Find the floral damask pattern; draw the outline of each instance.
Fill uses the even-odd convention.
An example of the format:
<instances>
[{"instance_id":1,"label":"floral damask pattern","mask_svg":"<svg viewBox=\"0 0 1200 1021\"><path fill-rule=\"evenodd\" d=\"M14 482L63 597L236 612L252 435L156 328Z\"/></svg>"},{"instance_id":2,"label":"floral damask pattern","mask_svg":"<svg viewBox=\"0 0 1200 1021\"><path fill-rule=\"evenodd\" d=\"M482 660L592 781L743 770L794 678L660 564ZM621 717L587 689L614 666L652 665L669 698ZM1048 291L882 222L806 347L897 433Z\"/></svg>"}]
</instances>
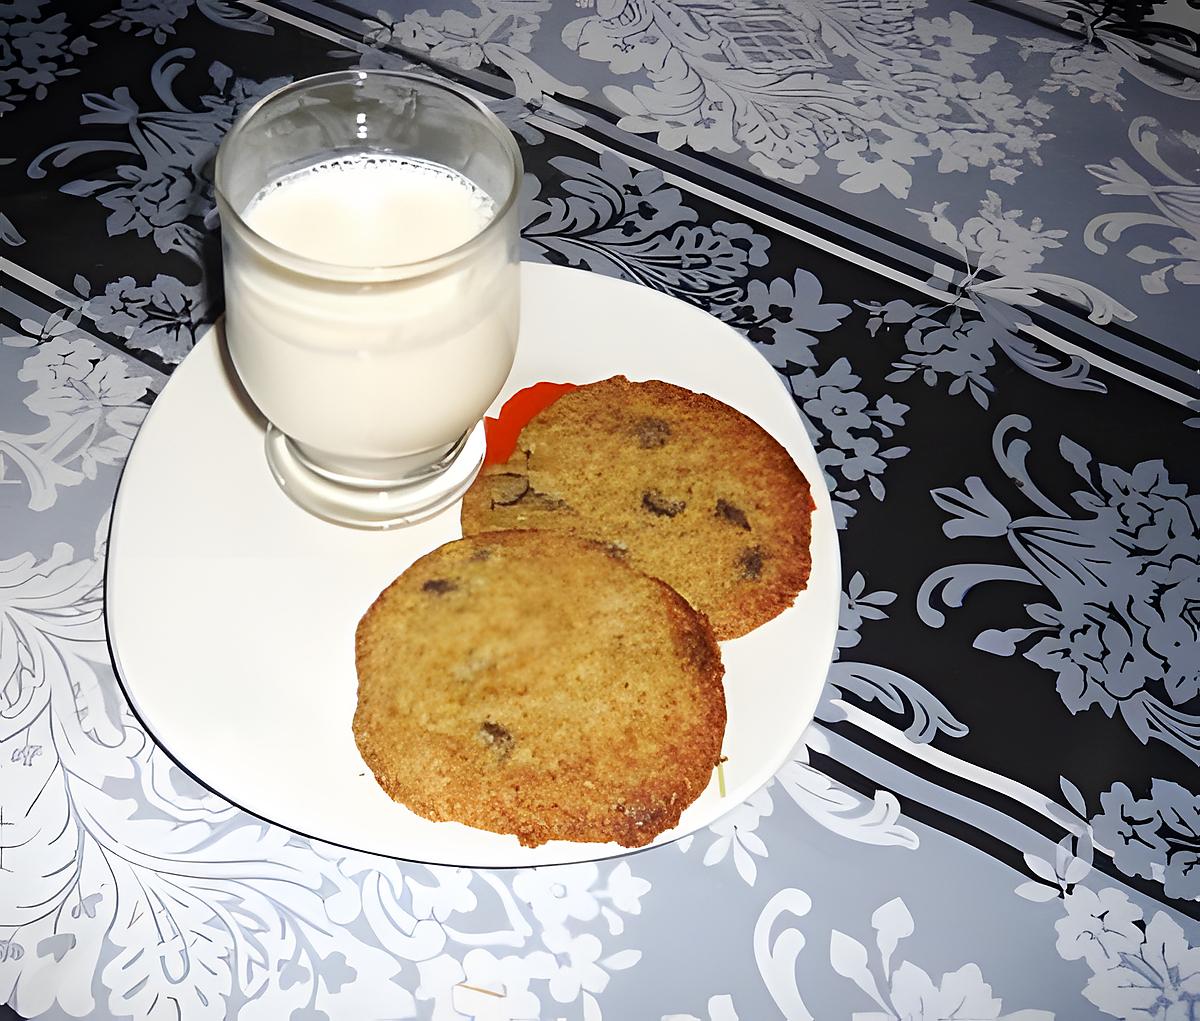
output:
<instances>
[{"instance_id":1,"label":"floral damask pattern","mask_svg":"<svg viewBox=\"0 0 1200 1021\"><path fill-rule=\"evenodd\" d=\"M76 33L66 12L51 13L51 0L14 0L0 5L0 118L23 101L44 99L51 84L58 78L67 78L78 73L76 58L84 56L96 44L85 36Z\"/></svg>"},{"instance_id":2,"label":"floral damask pattern","mask_svg":"<svg viewBox=\"0 0 1200 1021\"><path fill-rule=\"evenodd\" d=\"M57 143L37 155L28 166L28 176L37 181L85 156L94 162L97 153L113 153L110 165L92 177L69 180L58 188L68 195L93 199L108 211L105 226L109 237L132 235L152 241L157 252L183 254L199 277L202 248L212 236L214 202L211 165L219 142L239 112L262 95L287 82L283 77L259 81L240 77L218 60L207 67L211 90L186 102L175 94L176 80L194 54L182 48L165 51L152 66L150 84L161 108L143 111L127 86L117 87L111 95L84 93L81 125L111 125L123 129L123 134L106 140L82 139ZM92 293L91 284L76 289L100 327L124 339L130 349L150 351L169 363L178 362L192 346L199 331L214 315L212 286L185 281L165 272L144 281L125 275L102 286L103 293ZM167 15L174 9L151 6L126 9L126 14ZM236 28L255 31L268 27L239 16ZM210 16L224 4L209 5Z\"/></svg>"},{"instance_id":3,"label":"floral damask pattern","mask_svg":"<svg viewBox=\"0 0 1200 1021\"><path fill-rule=\"evenodd\" d=\"M61 168L81 156L106 151L134 160L113 165L107 176L69 181L59 189L69 194L93 198L110 211L106 224L109 237L132 233L141 238L151 238L161 253L176 251L198 261L204 217L214 205L209 166L218 144L241 109L287 81L281 77L260 82L236 76L229 67L216 60L207 69L214 90L195 99L197 109L187 106L174 94L174 81L193 54L191 50L177 49L163 54L153 65L150 83L163 109L143 112L126 86L117 87L111 96L91 93L82 96L88 111L79 118L82 125L111 125L124 128L128 138L62 142L43 151L29 164L28 175L35 180L47 176L46 164Z\"/></svg>"},{"instance_id":4,"label":"floral damask pattern","mask_svg":"<svg viewBox=\"0 0 1200 1021\"><path fill-rule=\"evenodd\" d=\"M45 712L57 691L62 714L72 716L78 733L88 732L107 742L117 738L110 712L98 692L92 664L105 662L101 601L102 572L94 561L76 561L71 546L57 543L44 561L27 554L0 561L0 729L0 740L7 740L26 730L24 744L9 758L26 772L53 756L27 729ZM17 852L7 834L3 843L10 856Z\"/></svg>"},{"instance_id":5,"label":"floral damask pattern","mask_svg":"<svg viewBox=\"0 0 1200 1021\"><path fill-rule=\"evenodd\" d=\"M1014 891L1021 897L1036 902L1060 901L1063 913L1054 923L1057 953L1065 961L1083 961L1091 972L1081 995L1104 1014L1125 1020L1138 1018L1168 1021L1191 1019L1200 1000L1200 949L1170 912L1156 908L1152 913L1133 901L1123 889L1096 884L1101 877L1093 871L1094 848L1090 827L1083 826L1060 842L1054 863L1027 853L1024 860L1038 881L1024 883ZM1092 886L1086 885L1089 876L1094 877Z\"/></svg>"},{"instance_id":6,"label":"floral damask pattern","mask_svg":"<svg viewBox=\"0 0 1200 1021\"><path fill-rule=\"evenodd\" d=\"M1049 75L1041 91L1053 93L1064 87L1073 95L1088 91L1092 102L1104 101L1119 111L1126 98L1118 91L1127 76L1175 99L1200 100L1200 82L1155 60L1154 48L1196 50L1197 35L1174 22L1169 11L1156 18L1152 10L1163 2L1113 4L1098 0L1034 0L1026 6L1036 7L1056 17L1067 32L1037 39L1014 39L1022 47L1022 60L1032 53L1049 54Z\"/></svg>"},{"instance_id":7,"label":"floral damask pattern","mask_svg":"<svg viewBox=\"0 0 1200 1021\"><path fill-rule=\"evenodd\" d=\"M954 738L966 736L968 729L943 702L917 681L885 666L847 659L846 653L859 645L864 622L886 620L889 615L887 608L896 603L897 593L888 591L867 592L865 579L861 572L854 572L843 594L834 659L830 667L826 690L817 712L817 719L834 722L844 718L843 705L839 696L849 693L869 703L876 702L882 709L897 715L908 740L927 744L940 734Z\"/></svg>"},{"instance_id":8,"label":"floral damask pattern","mask_svg":"<svg viewBox=\"0 0 1200 1021\"><path fill-rule=\"evenodd\" d=\"M1152 178L1136 170L1123 158L1114 158L1109 165L1088 165L1088 171L1102 182L1098 190L1103 195L1132 196L1147 200L1154 210L1105 213L1092 219L1085 230L1085 242L1090 250L1102 255L1131 228L1150 226L1167 229L1173 235L1165 239L1171 250L1157 249L1143 243L1127 250L1127 257L1141 264L1156 267L1141 275L1142 288L1149 294L1165 293L1173 282L1184 285L1200 284L1200 174L1190 177L1175 170L1160 151L1164 132L1152 117L1138 117L1129 127L1129 142L1158 178ZM1194 166L1200 153L1200 135L1184 131L1180 136L1181 148L1186 148L1188 161Z\"/></svg>"},{"instance_id":9,"label":"floral damask pattern","mask_svg":"<svg viewBox=\"0 0 1200 1021\"><path fill-rule=\"evenodd\" d=\"M1177 898L1200 899L1200 798L1178 783L1156 778L1152 781L1147 797L1137 797L1126 784L1118 782L1100 796L1101 813L1090 821L1096 840L1112 850L1115 864L1127 875L1135 875L1162 883L1166 895Z\"/></svg>"},{"instance_id":10,"label":"floral damask pattern","mask_svg":"<svg viewBox=\"0 0 1200 1021\"><path fill-rule=\"evenodd\" d=\"M566 26L563 41L586 59L606 62L616 75L644 70L652 87L607 86L604 96L623 113L622 128L655 134L660 147L673 150L685 144L698 151L747 152L750 164L768 176L795 184L820 171L819 157L836 164L843 189L856 194L884 188L897 197L907 196L913 178L908 168L930 159L940 174L987 167L995 180L1014 181L1027 161L1036 163L1049 106L1038 99L1019 100L1001 71L977 72L974 59L990 50L996 38L978 34L963 14L929 18L917 15L918 4L904 0L867 8L850 2L812 4L682 3L677 0L599 0L595 12Z\"/></svg>"},{"instance_id":11,"label":"floral damask pattern","mask_svg":"<svg viewBox=\"0 0 1200 1021\"><path fill-rule=\"evenodd\" d=\"M176 23L185 17L193 7L193 0L121 0L117 7L92 23L97 29L115 26L124 32L131 32L137 36L151 36L156 43L163 44L176 32ZM224 27L271 35L273 30L264 12L246 9L224 0L194 0L194 8L210 20Z\"/></svg>"},{"instance_id":12,"label":"floral damask pattern","mask_svg":"<svg viewBox=\"0 0 1200 1021\"><path fill-rule=\"evenodd\" d=\"M0 340L7 347L34 348L17 373L17 379L35 386L23 399L27 409L47 421L40 430L26 434L0 431L0 483L26 485L29 509L44 510L56 503L59 487L76 486L97 476L100 466L121 464L148 409L142 400L147 393L149 378L130 376L127 362L115 355L103 353L95 343L78 333L79 312L58 312L41 325L31 321L22 322L23 333L5 335Z\"/></svg>"},{"instance_id":13,"label":"floral damask pattern","mask_svg":"<svg viewBox=\"0 0 1200 1021\"><path fill-rule=\"evenodd\" d=\"M833 497L835 518L839 527L844 527L856 512L855 505L867 492L877 500L884 500L886 490L882 479L889 462L909 454L908 446L888 443L903 424L909 407L894 400L886 394L873 401L858 390L861 378L852 371L849 361L843 357L822 373L787 360L779 369L806 415L806 425L812 438Z\"/></svg>"},{"instance_id":14,"label":"floral damask pattern","mask_svg":"<svg viewBox=\"0 0 1200 1021\"><path fill-rule=\"evenodd\" d=\"M1122 111L1125 97L1121 90L1123 82L1122 65L1103 49L1086 40L1071 42L1056 38L1013 38L1018 45L1021 59L1027 61L1042 55L1046 55L1048 75L1039 91L1049 94L1065 91L1072 96L1087 95L1091 103L1104 103L1116 111Z\"/></svg>"},{"instance_id":15,"label":"floral damask pattern","mask_svg":"<svg viewBox=\"0 0 1200 1021\"><path fill-rule=\"evenodd\" d=\"M1027 660L1057 674L1057 691L1073 714L1096 706L1111 717L1117 711L1140 741L1159 740L1200 763L1200 717L1191 710L1200 691L1200 495L1172 481L1162 460L1141 462L1130 471L1095 461L1090 453L1065 435L1059 442L1060 456L1083 481L1085 488L1070 494L1078 512L1067 512L1037 486L1024 465L1030 444L1012 434L1027 432L1031 423L1021 416L1007 416L996 428L992 446L1001 469L1039 513L1014 516L977 476L968 477L962 490L949 487L932 490L933 499L949 516L942 529L948 537L1004 537L1019 564L966 564L938 569L923 582L917 607L926 624L941 627L945 617L931 602L936 593L950 606L959 606L970 589L984 581L1001 580L1043 587L1055 602L1026 604L1033 626L986 630L976 638L976 648L1009 657L1020 651Z\"/></svg>"},{"instance_id":16,"label":"floral damask pattern","mask_svg":"<svg viewBox=\"0 0 1200 1021\"><path fill-rule=\"evenodd\" d=\"M880 906L871 916L871 926L875 933L877 963L872 963L872 955L861 942L836 929L831 932L829 953L832 967L840 975L852 981L880 1009L854 1012L855 1021L941 1021L958 1018L974 1021L1054 1021L1052 1012L1030 1009L1002 1013L1002 1000L994 995L977 964L969 963L943 975L937 982L923 968L905 959L893 968L892 959L901 941L913 935L915 928L913 917L902 899L896 898Z\"/></svg>"},{"instance_id":17,"label":"floral damask pattern","mask_svg":"<svg viewBox=\"0 0 1200 1021\"><path fill-rule=\"evenodd\" d=\"M1094 376L1085 357L1064 354L1037 344L1023 332L1032 322L1022 309L1043 304L1038 292L1056 295L1087 308L1094 323L1134 319L1133 313L1098 288L1081 281L1036 270L1047 250L1058 248L1067 231L1046 227L1038 216L1022 224L1023 210L1004 210L1002 197L990 189L976 214L957 227L947 216L948 202L936 203L931 211L911 210L939 243L959 254L964 269L952 282L945 301L916 303L902 298L884 302L859 302L870 314L867 327L871 335L889 337L894 326L904 326L904 351L894 363L886 380L901 384L917 377L930 387L948 378L948 394L967 393L983 408L988 408L995 387L989 375L999 356L1034 377L1060 387L1104 393L1106 385Z\"/></svg>"},{"instance_id":18,"label":"floral damask pattern","mask_svg":"<svg viewBox=\"0 0 1200 1021\"><path fill-rule=\"evenodd\" d=\"M158 273L148 286L139 286L131 276L124 276L106 286L103 294L89 297L90 287L82 296L88 299L85 307L100 328L124 339L129 348L153 352L168 363L177 363L190 351L209 316L202 288L198 285L186 285L174 277Z\"/></svg>"},{"instance_id":19,"label":"floral damask pattern","mask_svg":"<svg viewBox=\"0 0 1200 1021\"><path fill-rule=\"evenodd\" d=\"M1089 896L1085 887L1066 897L1067 911L1065 934L1069 935L1077 924L1082 931L1080 953L1093 972L1083 991L1083 996L1106 1014L1118 1018L1144 1017L1171 1019L1189 1017L1200 1000L1200 948L1191 944L1179 923L1164 911L1157 911L1148 919L1119 891L1110 888L1100 892L1108 897Z\"/></svg>"},{"instance_id":20,"label":"floral damask pattern","mask_svg":"<svg viewBox=\"0 0 1200 1021\"><path fill-rule=\"evenodd\" d=\"M534 34L540 27L541 15L551 9L551 0L473 0L477 13L471 14L456 10L434 15L423 9L412 12L399 21L393 21L381 12L379 28L369 42L377 48L390 45L426 53L435 60L442 60L466 69L474 69L486 64L501 69L510 79L519 98L538 102L546 93L576 97L586 95L586 88L569 85L550 74L529 57Z\"/></svg>"},{"instance_id":21,"label":"floral damask pattern","mask_svg":"<svg viewBox=\"0 0 1200 1021\"><path fill-rule=\"evenodd\" d=\"M967 274L956 286L973 298L1005 303L1012 306L1037 307L1043 303L1037 295L1040 291L1068 300L1086 309L1092 321L1102 325L1116 319L1128 322L1135 318L1133 313L1097 287L1082 281L1037 270L1047 250L1058 248L1067 231L1047 228L1040 217L1032 217L1028 225L1022 224L1023 210L1004 210L1002 198L995 192L988 189L976 216L969 217L959 229L946 215L948 203L938 203L929 211L909 209L927 228L931 238L960 255Z\"/></svg>"},{"instance_id":22,"label":"floral damask pattern","mask_svg":"<svg viewBox=\"0 0 1200 1021\"><path fill-rule=\"evenodd\" d=\"M560 195L543 195L541 181L528 175L524 194L522 233L525 251L549 262L608 273L668 292L703 307L728 306L745 294L745 280L750 268L765 265L769 240L744 222L718 221L709 226L697 226L698 215L678 189L665 186L662 173L655 170L636 171L614 154L602 154L597 165L568 157L555 157L549 164L564 177Z\"/></svg>"}]
</instances>

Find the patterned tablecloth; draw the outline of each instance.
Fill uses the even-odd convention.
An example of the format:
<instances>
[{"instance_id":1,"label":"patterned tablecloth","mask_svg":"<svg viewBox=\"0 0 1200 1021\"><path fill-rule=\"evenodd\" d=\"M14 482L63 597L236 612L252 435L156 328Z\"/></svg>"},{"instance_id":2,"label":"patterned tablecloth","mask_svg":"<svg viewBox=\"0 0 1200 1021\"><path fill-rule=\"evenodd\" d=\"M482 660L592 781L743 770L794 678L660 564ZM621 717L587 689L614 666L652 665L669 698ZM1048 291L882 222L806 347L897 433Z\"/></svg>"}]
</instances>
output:
<instances>
[{"instance_id":1,"label":"patterned tablecloth","mask_svg":"<svg viewBox=\"0 0 1200 1021\"><path fill-rule=\"evenodd\" d=\"M1200 98L1194 4L1055 0L987 4L926 0L453 0L412 4L159 0L10 0L0 3L0 941L0 997L23 1016L174 1019L563 1018L601 1019L1188 1019L1200 1018L1200 415ZM235 810L177 769L129 712L114 678L101 603L109 514L122 462L151 402L222 303L210 167L215 147L241 108L289 79L334 68L425 65L476 89L519 136L525 156L524 257L623 277L697 304L744 333L779 372L807 421L837 510L845 580L837 650L817 719L773 781L714 825L674 844L598 864L510 872L425 867L353 853L296 836Z\"/></svg>"}]
</instances>

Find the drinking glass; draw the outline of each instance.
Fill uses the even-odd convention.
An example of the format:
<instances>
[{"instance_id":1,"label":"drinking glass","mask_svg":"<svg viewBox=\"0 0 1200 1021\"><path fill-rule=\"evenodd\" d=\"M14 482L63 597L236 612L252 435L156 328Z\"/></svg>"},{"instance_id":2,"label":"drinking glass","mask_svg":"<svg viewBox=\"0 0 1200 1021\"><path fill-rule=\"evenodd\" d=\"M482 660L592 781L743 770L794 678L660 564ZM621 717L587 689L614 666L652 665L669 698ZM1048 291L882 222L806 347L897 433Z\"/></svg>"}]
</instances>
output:
<instances>
[{"instance_id":1,"label":"drinking glass","mask_svg":"<svg viewBox=\"0 0 1200 1021\"><path fill-rule=\"evenodd\" d=\"M265 97L241 116L220 146L214 179L222 226L226 311L224 331L231 360L246 392L267 419L266 456L272 473L287 495L304 508L332 522L386 528L423 519L453 503L471 483L484 457L483 415L502 387L515 357L519 320L517 197L522 179L522 161L512 134L481 102L454 84L415 74L383 70L352 70L326 74L293 83ZM439 239L436 224L421 226L430 247L418 260L379 265L316 259L310 243L302 253L277 244L249 225L247 214L258 197L329 161L370 162L461 175L492 210L469 239Z\"/></svg>"}]
</instances>

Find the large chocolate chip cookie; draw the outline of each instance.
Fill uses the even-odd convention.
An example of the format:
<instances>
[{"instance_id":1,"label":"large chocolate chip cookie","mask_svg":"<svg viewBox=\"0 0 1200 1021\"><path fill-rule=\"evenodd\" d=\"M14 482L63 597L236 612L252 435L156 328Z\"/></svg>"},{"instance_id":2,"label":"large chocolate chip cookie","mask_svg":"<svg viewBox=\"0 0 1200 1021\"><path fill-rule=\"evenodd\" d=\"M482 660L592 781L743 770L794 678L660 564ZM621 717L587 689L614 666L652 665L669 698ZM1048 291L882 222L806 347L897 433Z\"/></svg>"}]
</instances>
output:
<instances>
[{"instance_id":1,"label":"large chocolate chip cookie","mask_svg":"<svg viewBox=\"0 0 1200 1021\"><path fill-rule=\"evenodd\" d=\"M677 824L681 811L703 791L720 756L726 717L719 649L706 620L667 585L611 558L602 547L571 536L512 530L453 541L417 561L380 595L359 624L355 641L360 695L353 729L359 749L385 792L422 816L515 835L530 847L549 840L612 841L635 848Z\"/></svg>"},{"instance_id":2,"label":"large chocolate chip cookie","mask_svg":"<svg viewBox=\"0 0 1200 1021\"><path fill-rule=\"evenodd\" d=\"M486 466L463 500L463 533L476 534L498 529L536 529L570 533L606 543L612 555L669 584L709 618L718 639L736 638L780 614L806 586L810 569L810 518L814 506L806 479L780 444L750 419L714 398L659 381L632 382L622 375L568 392L526 425L508 462Z\"/></svg>"}]
</instances>

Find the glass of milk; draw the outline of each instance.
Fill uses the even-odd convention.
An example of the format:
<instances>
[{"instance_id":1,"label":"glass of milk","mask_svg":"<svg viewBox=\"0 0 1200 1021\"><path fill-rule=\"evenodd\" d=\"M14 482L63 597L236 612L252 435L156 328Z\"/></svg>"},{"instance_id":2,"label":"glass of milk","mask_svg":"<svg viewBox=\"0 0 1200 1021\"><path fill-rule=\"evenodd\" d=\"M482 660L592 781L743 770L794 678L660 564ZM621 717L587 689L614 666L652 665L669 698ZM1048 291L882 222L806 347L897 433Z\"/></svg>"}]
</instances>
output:
<instances>
[{"instance_id":1,"label":"glass of milk","mask_svg":"<svg viewBox=\"0 0 1200 1021\"><path fill-rule=\"evenodd\" d=\"M264 98L237 121L220 147L214 176L222 224L228 353L246 392L267 419L266 457L277 482L298 505L330 521L367 527L386 527L421 520L453 503L474 479L484 454L482 417L506 380L516 352L519 312L517 197L522 179L522 161L512 134L475 97L452 84L410 73L371 70L335 72L296 82Z\"/></svg>"}]
</instances>

